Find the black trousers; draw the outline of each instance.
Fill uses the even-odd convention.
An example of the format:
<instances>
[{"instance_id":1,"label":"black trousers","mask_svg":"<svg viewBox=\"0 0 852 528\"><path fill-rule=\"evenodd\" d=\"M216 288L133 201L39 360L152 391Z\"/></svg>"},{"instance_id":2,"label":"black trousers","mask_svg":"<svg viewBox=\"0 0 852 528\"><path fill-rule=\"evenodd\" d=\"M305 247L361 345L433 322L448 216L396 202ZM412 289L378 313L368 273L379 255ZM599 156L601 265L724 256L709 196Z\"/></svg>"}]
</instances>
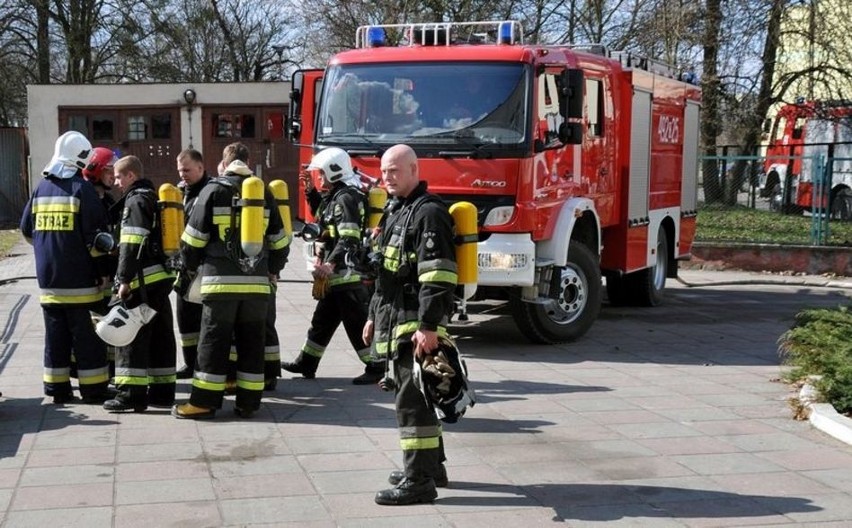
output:
<instances>
[{"instance_id":1,"label":"black trousers","mask_svg":"<svg viewBox=\"0 0 852 528\"><path fill-rule=\"evenodd\" d=\"M396 385L395 402L396 412L402 450L405 476L414 481L429 477L434 478L440 465L445 459L440 423L430 402L426 400L422 392L415 386L413 370L414 360L413 347L410 342L400 343L396 359L393 362Z\"/></svg>"},{"instance_id":2,"label":"black trousers","mask_svg":"<svg viewBox=\"0 0 852 528\"><path fill-rule=\"evenodd\" d=\"M369 293L365 285L354 288L333 289L322 299L317 302L307 334L307 340L302 348L299 362L306 361L315 369L337 329L342 322L348 338L363 364L371 363L370 347L364 343L362 336L363 328L368 317L369 301Z\"/></svg>"},{"instance_id":3,"label":"black trousers","mask_svg":"<svg viewBox=\"0 0 852 528\"><path fill-rule=\"evenodd\" d=\"M265 323L264 360L265 381L274 380L280 377L281 370L280 343L276 328L277 310L275 290L269 298ZM228 363L227 380L232 381L236 380L237 365L238 361L236 347L236 341L231 346Z\"/></svg>"},{"instance_id":4,"label":"black trousers","mask_svg":"<svg viewBox=\"0 0 852 528\"><path fill-rule=\"evenodd\" d=\"M192 303L187 301L178 295L176 305L176 316L180 339L184 364L192 370L194 370L197 356L197 348L201 324L202 305L199 303Z\"/></svg>"},{"instance_id":5,"label":"black trousers","mask_svg":"<svg viewBox=\"0 0 852 528\"><path fill-rule=\"evenodd\" d=\"M165 406L171 405L175 398L175 383L176 345L174 337L173 317L169 295L171 288L168 284L155 284L147 289L147 304L158 312L154 318L140 329L132 343L128 346L116 349L116 368L115 383L120 399L137 404L149 404Z\"/></svg>"},{"instance_id":6,"label":"black trousers","mask_svg":"<svg viewBox=\"0 0 852 528\"><path fill-rule=\"evenodd\" d=\"M105 345L95 332L88 307L64 306L55 307L42 305L45 329L44 368L43 380L45 394L51 396L72 393L70 378L72 352L76 359L80 393L84 397L101 393L106 389L109 378Z\"/></svg>"},{"instance_id":7,"label":"black trousers","mask_svg":"<svg viewBox=\"0 0 852 528\"><path fill-rule=\"evenodd\" d=\"M237 355L236 383L236 406L244 410L253 411L259 409L264 383L264 355L265 333L269 296L260 296L247 300L205 300L202 309L202 321L196 365L190 401L193 405L211 408L221 408L225 387L231 343L235 343Z\"/></svg>"}]
</instances>

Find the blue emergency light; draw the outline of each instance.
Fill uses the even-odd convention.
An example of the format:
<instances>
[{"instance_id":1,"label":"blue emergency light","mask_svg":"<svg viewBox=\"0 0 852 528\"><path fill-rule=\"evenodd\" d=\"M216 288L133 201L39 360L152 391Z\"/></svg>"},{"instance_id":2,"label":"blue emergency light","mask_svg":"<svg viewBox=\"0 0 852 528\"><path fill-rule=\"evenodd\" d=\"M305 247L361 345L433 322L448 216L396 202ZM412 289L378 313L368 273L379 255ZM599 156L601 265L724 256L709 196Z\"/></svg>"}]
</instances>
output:
<instances>
[{"instance_id":1,"label":"blue emergency light","mask_svg":"<svg viewBox=\"0 0 852 528\"><path fill-rule=\"evenodd\" d=\"M369 27L367 31L367 45L370 47L383 47L386 43L386 35L384 29L380 27Z\"/></svg>"},{"instance_id":2,"label":"blue emergency light","mask_svg":"<svg viewBox=\"0 0 852 528\"><path fill-rule=\"evenodd\" d=\"M499 25L499 44L512 44L512 24L508 22L504 22Z\"/></svg>"}]
</instances>

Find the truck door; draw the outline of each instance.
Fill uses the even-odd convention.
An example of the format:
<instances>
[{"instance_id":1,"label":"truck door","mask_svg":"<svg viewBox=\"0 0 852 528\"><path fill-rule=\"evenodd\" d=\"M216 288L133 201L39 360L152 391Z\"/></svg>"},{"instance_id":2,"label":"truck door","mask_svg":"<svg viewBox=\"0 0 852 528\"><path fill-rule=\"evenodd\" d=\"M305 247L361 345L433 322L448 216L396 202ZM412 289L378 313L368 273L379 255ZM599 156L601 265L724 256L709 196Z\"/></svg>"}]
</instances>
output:
<instances>
[{"instance_id":1,"label":"truck door","mask_svg":"<svg viewBox=\"0 0 852 528\"><path fill-rule=\"evenodd\" d=\"M293 144L299 149L299 170L305 169L314 153L314 143L317 108L322 89L322 85L324 70L313 69L311 70L299 70L294 73L292 80L292 90L290 96L288 133ZM300 180L297 189L290 189L291 197L293 192L298 193L298 210L295 214L297 218L307 221L311 219L310 209L305 198L304 187Z\"/></svg>"}]
</instances>

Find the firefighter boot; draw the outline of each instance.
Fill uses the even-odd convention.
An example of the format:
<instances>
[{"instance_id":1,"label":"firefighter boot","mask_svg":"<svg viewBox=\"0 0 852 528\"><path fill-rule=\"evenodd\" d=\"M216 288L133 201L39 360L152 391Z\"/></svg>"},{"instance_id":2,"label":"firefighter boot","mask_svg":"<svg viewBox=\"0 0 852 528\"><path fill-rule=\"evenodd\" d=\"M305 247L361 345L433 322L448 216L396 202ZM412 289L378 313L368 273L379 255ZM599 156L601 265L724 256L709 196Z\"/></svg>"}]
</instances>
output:
<instances>
[{"instance_id":1,"label":"firefighter boot","mask_svg":"<svg viewBox=\"0 0 852 528\"><path fill-rule=\"evenodd\" d=\"M307 379L314 379L316 376L316 372L320 359L307 354L301 353L294 362L282 362L281 367L284 370L296 374L300 374Z\"/></svg>"},{"instance_id":2,"label":"firefighter boot","mask_svg":"<svg viewBox=\"0 0 852 528\"><path fill-rule=\"evenodd\" d=\"M175 404L171 410L171 415L176 418L181 419L209 419L215 417L216 409L196 406L188 402L183 404Z\"/></svg>"},{"instance_id":3,"label":"firefighter boot","mask_svg":"<svg viewBox=\"0 0 852 528\"><path fill-rule=\"evenodd\" d=\"M448 487L448 478L446 468L444 464L440 464L434 479L436 487L444 488ZM396 470L389 473L388 481L390 484L395 486L399 484L405 477L404 471Z\"/></svg>"},{"instance_id":4,"label":"firefighter boot","mask_svg":"<svg viewBox=\"0 0 852 528\"><path fill-rule=\"evenodd\" d=\"M352 383L356 385L369 385L376 384L384 376L386 364L386 361L375 361L366 365L363 373L352 380Z\"/></svg>"},{"instance_id":5,"label":"firefighter boot","mask_svg":"<svg viewBox=\"0 0 852 528\"><path fill-rule=\"evenodd\" d=\"M388 489L377 492L375 499L376 503L382 505L406 505L420 503L426 503L434 501L438 496L434 480L431 478L426 478L414 480L405 477L401 482L393 488Z\"/></svg>"}]
</instances>

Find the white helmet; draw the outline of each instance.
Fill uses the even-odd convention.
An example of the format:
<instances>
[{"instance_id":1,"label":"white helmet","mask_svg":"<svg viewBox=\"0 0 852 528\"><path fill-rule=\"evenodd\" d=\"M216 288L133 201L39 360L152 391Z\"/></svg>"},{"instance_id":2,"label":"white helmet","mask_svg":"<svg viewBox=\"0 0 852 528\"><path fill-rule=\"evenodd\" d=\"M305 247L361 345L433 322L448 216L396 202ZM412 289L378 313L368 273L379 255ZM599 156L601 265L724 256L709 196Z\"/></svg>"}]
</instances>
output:
<instances>
[{"instance_id":1,"label":"white helmet","mask_svg":"<svg viewBox=\"0 0 852 528\"><path fill-rule=\"evenodd\" d=\"M92 154L93 149L91 144L87 138L80 133L75 131L69 131L60 136L55 143L55 148L53 157L50 162L45 168L43 172L44 175L53 175L63 179L71 178L77 171L85 168Z\"/></svg>"},{"instance_id":2,"label":"white helmet","mask_svg":"<svg viewBox=\"0 0 852 528\"><path fill-rule=\"evenodd\" d=\"M127 346L134 340L141 327L151 321L157 312L144 303L132 309L128 309L120 304L115 305L107 314L98 320L95 326L95 331L102 340L109 345L117 347Z\"/></svg>"},{"instance_id":3,"label":"white helmet","mask_svg":"<svg viewBox=\"0 0 852 528\"><path fill-rule=\"evenodd\" d=\"M354 173L350 157L345 150L335 147L331 147L325 149L314 155L310 163L307 168L322 170L326 181L330 183L335 183L344 179L353 177Z\"/></svg>"}]
</instances>

